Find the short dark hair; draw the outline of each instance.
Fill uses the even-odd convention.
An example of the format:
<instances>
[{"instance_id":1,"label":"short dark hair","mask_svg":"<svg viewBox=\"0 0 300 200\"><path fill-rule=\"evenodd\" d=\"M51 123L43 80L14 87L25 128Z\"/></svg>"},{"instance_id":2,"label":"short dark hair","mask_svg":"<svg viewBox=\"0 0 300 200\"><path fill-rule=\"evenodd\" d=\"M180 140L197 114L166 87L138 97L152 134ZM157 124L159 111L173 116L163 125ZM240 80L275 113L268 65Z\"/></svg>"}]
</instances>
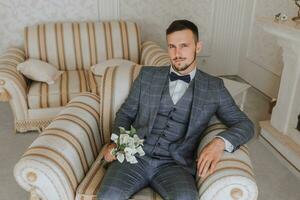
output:
<instances>
[{"instance_id":1,"label":"short dark hair","mask_svg":"<svg viewBox=\"0 0 300 200\"><path fill-rule=\"evenodd\" d=\"M185 30L187 29L192 31L194 36L195 41L198 42L199 38L198 33L198 29L196 25L192 22L184 19L182 20L176 20L172 22L169 26L166 31L166 35L168 35L174 32L178 31Z\"/></svg>"}]
</instances>

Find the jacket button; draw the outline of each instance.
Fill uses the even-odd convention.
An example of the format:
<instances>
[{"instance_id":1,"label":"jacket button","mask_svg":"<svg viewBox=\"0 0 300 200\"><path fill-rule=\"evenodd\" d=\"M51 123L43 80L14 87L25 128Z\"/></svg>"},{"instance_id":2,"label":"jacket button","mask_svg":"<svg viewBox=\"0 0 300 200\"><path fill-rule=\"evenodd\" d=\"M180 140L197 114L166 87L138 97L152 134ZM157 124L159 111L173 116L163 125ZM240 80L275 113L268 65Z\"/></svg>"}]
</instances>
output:
<instances>
[{"instance_id":1,"label":"jacket button","mask_svg":"<svg viewBox=\"0 0 300 200\"><path fill-rule=\"evenodd\" d=\"M157 142L157 146L160 146L162 144L158 143Z\"/></svg>"},{"instance_id":2,"label":"jacket button","mask_svg":"<svg viewBox=\"0 0 300 200\"><path fill-rule=\"evenodd\" d=\"M170 125L168 124L167 123L166 128L170 128Z\"/></svg>"},{"instance_id":3,"label":"jacket button","mask_svg":"<svg viewBox=\"0 0 300 200\"><path fill-rule=\"evenodd\" d=\"M170 115L169 119L173 120L173 117L171 116Z\"/></svg>"},{"instance_id":4,"label":"jacket button","mask_svg":"<svg viewBox=\"0 0 300 200\"><path fill-rule=\"evenodd\" d=\"M173 110L174 113L176 110L176 108L171 109Z\"/></svg>"}]
</instances>

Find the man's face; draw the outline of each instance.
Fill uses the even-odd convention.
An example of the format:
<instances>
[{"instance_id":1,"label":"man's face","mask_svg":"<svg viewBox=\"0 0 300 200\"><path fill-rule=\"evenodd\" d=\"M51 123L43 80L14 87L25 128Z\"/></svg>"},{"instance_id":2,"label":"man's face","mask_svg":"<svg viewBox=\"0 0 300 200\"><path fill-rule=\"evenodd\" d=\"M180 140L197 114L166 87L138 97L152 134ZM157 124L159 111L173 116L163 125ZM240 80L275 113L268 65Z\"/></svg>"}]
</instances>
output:
<instances>
[{"instance_id":1,"label":"man's face","mask_svg":"<svg viewBox=\"0 0 300 200\"><path fill-rule=\"evenodd\" d=\"M167 35L168 51L169 56L174 69L178 72L184 75L188 73L194 69L196 65L196 62L195 55L201 51L201 45L200 41L196 42L192 31L188 29L185 30L177 31Z\"/></svg>"}]
</instances>

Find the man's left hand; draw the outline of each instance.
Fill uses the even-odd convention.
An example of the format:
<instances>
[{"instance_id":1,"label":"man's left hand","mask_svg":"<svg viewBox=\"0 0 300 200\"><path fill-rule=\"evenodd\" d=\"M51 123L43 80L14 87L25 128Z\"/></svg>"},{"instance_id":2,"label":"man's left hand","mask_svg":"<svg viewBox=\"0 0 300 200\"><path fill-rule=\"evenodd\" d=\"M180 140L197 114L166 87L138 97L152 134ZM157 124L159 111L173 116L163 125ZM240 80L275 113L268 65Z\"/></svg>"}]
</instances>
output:
<instances>
[{"instance_id":1,"label":"man's left hand","mask_svg":"<svg viewBox=\"0 0 300 200\"><path fill-rule=\"evenodd\" d=\"M224 141L220 138L214 138L211 142L206 145L201 152L197 160L197 166L198 176L204 177L208 175L208 174L212 174L215 171L216 165L219 161L224 152L225 146L225 145Z\"/></svg>"}]
</instances>

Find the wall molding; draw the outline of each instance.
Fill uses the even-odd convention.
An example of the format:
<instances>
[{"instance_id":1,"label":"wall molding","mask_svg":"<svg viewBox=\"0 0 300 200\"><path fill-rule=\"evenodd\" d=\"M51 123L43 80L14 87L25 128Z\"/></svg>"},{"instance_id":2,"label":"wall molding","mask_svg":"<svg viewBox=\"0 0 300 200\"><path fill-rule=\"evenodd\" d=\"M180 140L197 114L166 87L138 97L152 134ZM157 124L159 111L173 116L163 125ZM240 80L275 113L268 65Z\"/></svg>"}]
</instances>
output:
<instances>
[{"instance_id":1,"label":"wall molding","mask_svg":"<svg viewBox=\"0 0 300 200\"><path fill-rule=\"evenodd\" d=\"M232 0L217 1L215 0L214 5L214 15L212 40L211 47L212 49L210 61L208 61L210 66L214 66L214 70L209 72L216 75L229 75L233 75L238 74L239 68L239 61L244 25L245 13L247 2L247 0L242 0L238 1Z\"/></svg>"},{"instance_id":2,"label":"wall molding","mask_svg":"<svg viewBox=\"0 0 300 200\"><path fill-rule=\"evenodd\" d=\"M119 20L120 18L120 4L119 0L98 0L98 19L99 21L110 20Z\"/></svg>"}]
</instances>

